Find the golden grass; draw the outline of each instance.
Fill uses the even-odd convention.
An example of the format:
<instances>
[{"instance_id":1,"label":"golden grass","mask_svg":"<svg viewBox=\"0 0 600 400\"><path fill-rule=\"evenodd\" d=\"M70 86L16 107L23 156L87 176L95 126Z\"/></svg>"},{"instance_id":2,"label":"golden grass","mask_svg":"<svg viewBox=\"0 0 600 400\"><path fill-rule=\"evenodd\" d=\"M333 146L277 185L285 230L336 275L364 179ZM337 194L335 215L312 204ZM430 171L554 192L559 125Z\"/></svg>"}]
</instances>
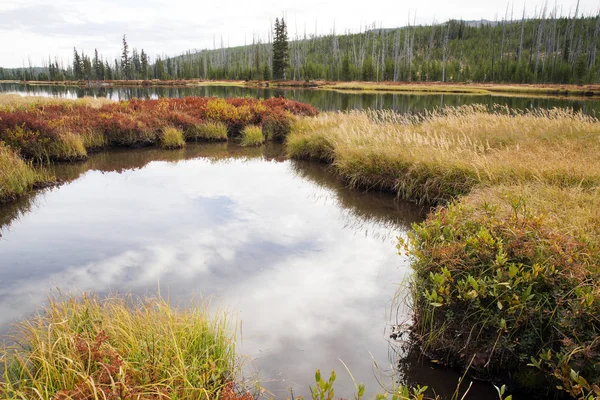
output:
<instances>
[{"instance_id":1,"label":"golden grass","mask_svg":"<svg viewBox=\"0 0 600 400\"><path fill-rule=\"evenodd\" d=\"M71 103L75 105L86 105L95 108L100 108L102 105L112 103L112 100L105 98L86 97L78 99L74 99L56 98L40 96L23 96L16 94L0 94L0 108L9 111L20 108L26 108L35 107L43 105L54 105L58 104Z\"/></svg>"},{"instance_id":2,"label":"golden grass","mask_svg":"<svg viewBox=\"0 0 600 400\"><path fill-rule=\"evenodd\" d=\"M240 145L245 147L248 146L259 146L263 144L265 140L261 127L252 125L245 127L242 131L242 137Z\"/></svg>"},{"instance_id":3,"label":"golden grass","mask_svg":"<svg viewBox=\"0 0 600 400\"><path fill-rule=\"evenodd\" d=\"M186 140L191 141L226 141L228 138L227 133L228 135L227 125L221 122L204 122L193 127L188 128L184 132Z\"/></svg>"},{"instance_id":4,"label":"golden grass","mask_svg":"<svg viewBox=\"0 0 600 400\"><path fill-rule=\"evenodd\" d=\"M185 399L216 398L236 377L235 338L226 315L222 312L212 318L207 303L180 310L173 308L161 297L140 299L120 296L101 300L95 296L84 295L80 297L60 297L50 299L49 305L37 315L17 326L18 345L3 349L2 356L4 370L0 385L0 394L3 399L45 399L170 398Z\"/></svg>"},{"instance_id":5,"label":"golden grass","mask_svg":"<svg viewBox=\"0 0 600 400\"><path fill-rule=\"evenodd\" d=\"M534 181L569 186L593 187L600 184L600 165L597 161L600 153L600 124L596 118L564 110L537 111L525 113L498 107L491 113L483 106L464 106L418 116L406 116L385 112L372 112L326 113L313 118L305 118L296 124L286 143L290 157L331 160L339 173L355 185L380 188L396 191L402 198L419 201L440 202L468 193L477 185L517 184Z\"/></svg>"},{"instance_id":6,"label":"golden grass","mask_svg":"<svg viewBox=\"0 0 600 400\"><path fill-rule=\"evenodd\" d=\"M162 130L162 134L160 139L161 141L161 147L171 149L181 148L185 146L186 143L184 137L182 130L174 127L167 127Z\"/></svg>"},{"instance_id":7,"label":"golden grass","mask_svg":"<svg viewBox=\"0 0 600 400\"><path fill-rule=\"evenodd\" d=\"M558 85L546 84L542 85L494 84L476 83L472 84L448 83L429 83L425 82L413 83L401 82L397 83L391 82L327 82L319 85L319 88L347 92L397 92L427 94L442 94L446 93L484 95L494 94L495 95L513 95L517 94L549 97L558 96L578 96L595 97L600 96L600 86L596 85L581 86L571 85Z\"/></svg>"},{"instance_id":8,"label":"golden grass","mask_svg":"<svg viewBox=\"0 0 600 400\"><path fill-rule=\"evenodd\" d=\"M37 170L29 163L20 158L16 152L0 142L0 203L11 201L33 189L37 185L48 182L53 179L49 175L42 173Z\"/></svg>"}]
</instances>

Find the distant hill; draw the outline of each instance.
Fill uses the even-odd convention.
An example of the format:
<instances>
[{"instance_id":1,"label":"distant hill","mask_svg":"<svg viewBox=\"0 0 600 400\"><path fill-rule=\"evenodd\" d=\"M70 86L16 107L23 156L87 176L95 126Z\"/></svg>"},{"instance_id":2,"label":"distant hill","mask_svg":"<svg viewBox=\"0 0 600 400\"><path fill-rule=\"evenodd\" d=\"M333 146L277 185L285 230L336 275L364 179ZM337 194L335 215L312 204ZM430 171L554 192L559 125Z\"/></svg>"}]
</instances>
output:
<instances>
[{"instance_id":1,"label":"distant hill","mask_svg":"<svg viewBox=\"0 0 600 400\"><path fill-rule=\"evenodd\" d=\"M600 17L574 18L551 18L508 21L473 20L467 21L453 20L438 25L412 26L390 29L370 28L361 33L302 37L289 42L290 51L286 79L299 80L362 81L418 81L540 83L599 83ZM187 52L179 56L156 58L146 71L135 64L132 78L143 79L271 79L271 45L267 43L255 43L246 46ZM49 74L39 70L0 70L0 79L12 79ZM123 78L118 65L111 72L111 79ZM68 68L61 72L66 79L74 73Z\"/></svg>"}]
</instances>

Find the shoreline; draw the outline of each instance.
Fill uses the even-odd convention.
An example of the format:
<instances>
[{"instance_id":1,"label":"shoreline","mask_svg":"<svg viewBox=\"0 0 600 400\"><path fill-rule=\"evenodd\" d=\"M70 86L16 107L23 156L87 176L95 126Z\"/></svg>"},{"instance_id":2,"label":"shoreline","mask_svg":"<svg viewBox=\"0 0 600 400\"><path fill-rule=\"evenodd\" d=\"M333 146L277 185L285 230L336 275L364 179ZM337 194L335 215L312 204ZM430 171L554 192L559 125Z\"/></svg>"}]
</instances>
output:
<instances>
[{"instance_id":1,"label":"shoreline","mask_svg":"<svg viewBox=\"0 0 600 400\"><path fill-rule=\"evenodd\" d=\"M513 84L491 83L452 83L430 82L364 82L360 81L346 82L316 81L267 81L253 80L249 81L233 80L203 80L199 79L183 80L158 80L123 80L101 81L0 81L0 83L14 83L37 86L43 85L60 86L69 86L85 88L138 87L187 87L220 86L266 89L289 89L330 90L348 93L393 93L487 95L506 96L523 95L541 97L563 97L587 99L600 99L600 84L585 85L563 84Z\"/></svg>"}]
</instances>

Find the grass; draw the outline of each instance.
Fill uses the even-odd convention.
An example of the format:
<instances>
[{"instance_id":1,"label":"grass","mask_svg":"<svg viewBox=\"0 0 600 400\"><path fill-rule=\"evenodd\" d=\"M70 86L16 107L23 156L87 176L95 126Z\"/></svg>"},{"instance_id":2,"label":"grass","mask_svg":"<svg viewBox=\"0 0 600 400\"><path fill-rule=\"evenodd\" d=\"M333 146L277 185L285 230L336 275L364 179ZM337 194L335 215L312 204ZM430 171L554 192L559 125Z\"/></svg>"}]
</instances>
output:
<instances>
[{"instance_id":1,"label":"grass","mask_svg":"<svg viewBox=\"0 0 600 400\"><path fill-rule=\"evenodd\" d=\"M573 397L584 399L599 393L600 369L600 215L600 121L569 110L527 111L496 108L491 112L482 106L465 106L414 116L380 112L329 113L296 121L287 141L287 152L293 158L318 160L332 163L333 169L353 186L391 190L401 198L439 206L422 223L416 224L408 241L400 243L399 248L410 255L415 273L413 285L414 328L427 352L445 363L465 368L487 379L507 379L512 389L527 391L526 396L543 396L559 388Z\"/></svg>"},{"instance_id":2,"label":"grass","mask_svg":"<svg viewBox=\"0 0 600 400\"><path fill-rule=\"evenodd\" d=\"M50 299L49 304L42 312L17 326L18 345L3 349L4 372L0 384L0 393L4 399L56 399L159 398L184 399L215 398L238 398L224 396L225 392L230 392L238 367L235 352L235 336L225 313L211 316L207 304L177 310L161 298L110 297L102 300L95 296L85 295L78 298L67 296Z\"/></svg>"},{"instance_id":3,"label":"grass","mask_svg":"<svg viewBox=\"0 0 600 400\"><path fill-rule=\"evenodd\" d=\"M185 132L185 139L188 141L227 141L228 135L227 127L224 123L220 122L209 122L211 121L189 127Z\"/></svg>"},{"instance_id":4,"label":"grass","mask_svg":"<svg viewBox=\"0 0 600 400\"><path fill-rule=\"evenodd\" d=\"M67 100L58 98L39 96L23 96L16 94L0 94L0 110L4 110L9 111L17 109L29 109L41 106L63 104L67 102L74 105L83 105L95 108L99 108L103 105L112 103L113 101L106 98L85 97L75 100Z\"/></svg>"},{"instance_id":5,"label":"grass","mask_svg":"<svg viewBox=\"0 0 600 400\"><path fill-rule=\"evenodd\" d=\"M416 116L402 116L387 112L326 113L313 118L306 118L296 123L287 143L288 153L292 158L315 159L332 162L337 172L355 186L378 188L395 191L403 199L429 203L442 203L468 193L477 185L515 184L536 181L566 186L579 185L583 187L592 187L600 183L600 164L596 162L600 146L600 125L597 119L565 110L522 112L501 108L489 113L485 106L464 106Z\"/></svg>"},{"instance_id":6,"label":"grass","mask_svg":"<svg viewBox=\"0 0 600 400\"><path fill-rule=\"evenodd\" d=\"M430 93L446 93L484 95L512 95L516 94L542 96L563 96L596 97L600 96L600 86L596 85L588 85L584 86L572 85L546 84L537 85L517 84L455 83L427 82L412 83L408 82L324 82L319 84L319 88L341 91L359 91L392 92L421 93L425 94Z\"/></svg>"},{"instance_id":7,"label":"grass","mask_svg":"<svg viewBox=\"0 0 600 400\"><path fill-rule=\"evenodd\" d=\"M245 127L242 131L242 137L240 145L245 147L248 146L259 146L263 144L265 140L263 135L262 128L258 126L253 125Z\"/></svg>"},{"instance_id":8,"label":"grass","mask_svg":"<svg viewBox=\"0 0 600 400\"><path fill-rule=\"evenodd\" d=\"M173 127L167 127L163 129L161 139L161 148L172 149L181 148L185 146L185 141L183 133L180 129Z\"/></svg>"},{"instance_id":9,"label":"grass","mask_svg":"<svg viewBox=\"0 0 600 400\"><path fill-rule=\"evenodd\" d=\"M21 159L16 152L0 142L0 204L11 201L25 194L37 186L47 183L53 179L46 174L42 173L37 170L28 162Z\"/></svg>"}]
</instances>

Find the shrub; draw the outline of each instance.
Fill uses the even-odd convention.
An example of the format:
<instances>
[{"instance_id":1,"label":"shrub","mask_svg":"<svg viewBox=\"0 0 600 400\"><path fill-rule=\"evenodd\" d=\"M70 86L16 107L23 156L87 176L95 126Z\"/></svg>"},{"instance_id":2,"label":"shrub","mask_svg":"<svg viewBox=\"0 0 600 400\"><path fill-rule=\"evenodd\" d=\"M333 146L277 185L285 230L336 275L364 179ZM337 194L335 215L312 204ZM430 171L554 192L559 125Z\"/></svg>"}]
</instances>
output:
<instances>
[{"instance_id":1,"label":"shrub","mask_svg":"<svg viewBox=\"0 0 600 400\"><path fill-rule=\"evenodd\" d=\"M591 385L600 383L600 283L600 210L600 194L598 190L570 189L544 185L510 186L476 190L466 198L434 212L422 223L415 226L408 247L415 272L414 286L415 327L427 350L448 362L467 367L473 357L472 370L488 378L511 377L513 387L530 390L542 396L557 385L575 397L584 398L592 392Z\"/></svg>"},{"instance_id":2,"label":"shrub","mask_svg":"<svg viewBox=\"0 0 600 400\"><path fill-rule=\"evenodd\" d=\"M292 115L286 112L276 109L264 118L263 127L264 136L269 140L280 142L283 142L291 131L293 119Z\"/></svg>"},{"instance_id":3,"label":"shrub","mask_svg":"<svg viewBox=\"0 0 600 400\"><path fill-rule=\"evenodd\" d=\"M250 125L245 127L242 132L242 139L240 143L241 146L261 146L264 142L264 137L262 131L260 127L254 125Z\"/></svg>"},{"instance_id":4,"label":"shrub","mask_svg":"<svg viewBox=\"0 0 600 400\"><path fill-rule=\"evenodd\" d=\"M180 129L173 127L168 127L163 129L161 139L161 147L170 149L181 148L185 146L185 142L184 138L183 133Z\"/></svg>"}]
</instances>

